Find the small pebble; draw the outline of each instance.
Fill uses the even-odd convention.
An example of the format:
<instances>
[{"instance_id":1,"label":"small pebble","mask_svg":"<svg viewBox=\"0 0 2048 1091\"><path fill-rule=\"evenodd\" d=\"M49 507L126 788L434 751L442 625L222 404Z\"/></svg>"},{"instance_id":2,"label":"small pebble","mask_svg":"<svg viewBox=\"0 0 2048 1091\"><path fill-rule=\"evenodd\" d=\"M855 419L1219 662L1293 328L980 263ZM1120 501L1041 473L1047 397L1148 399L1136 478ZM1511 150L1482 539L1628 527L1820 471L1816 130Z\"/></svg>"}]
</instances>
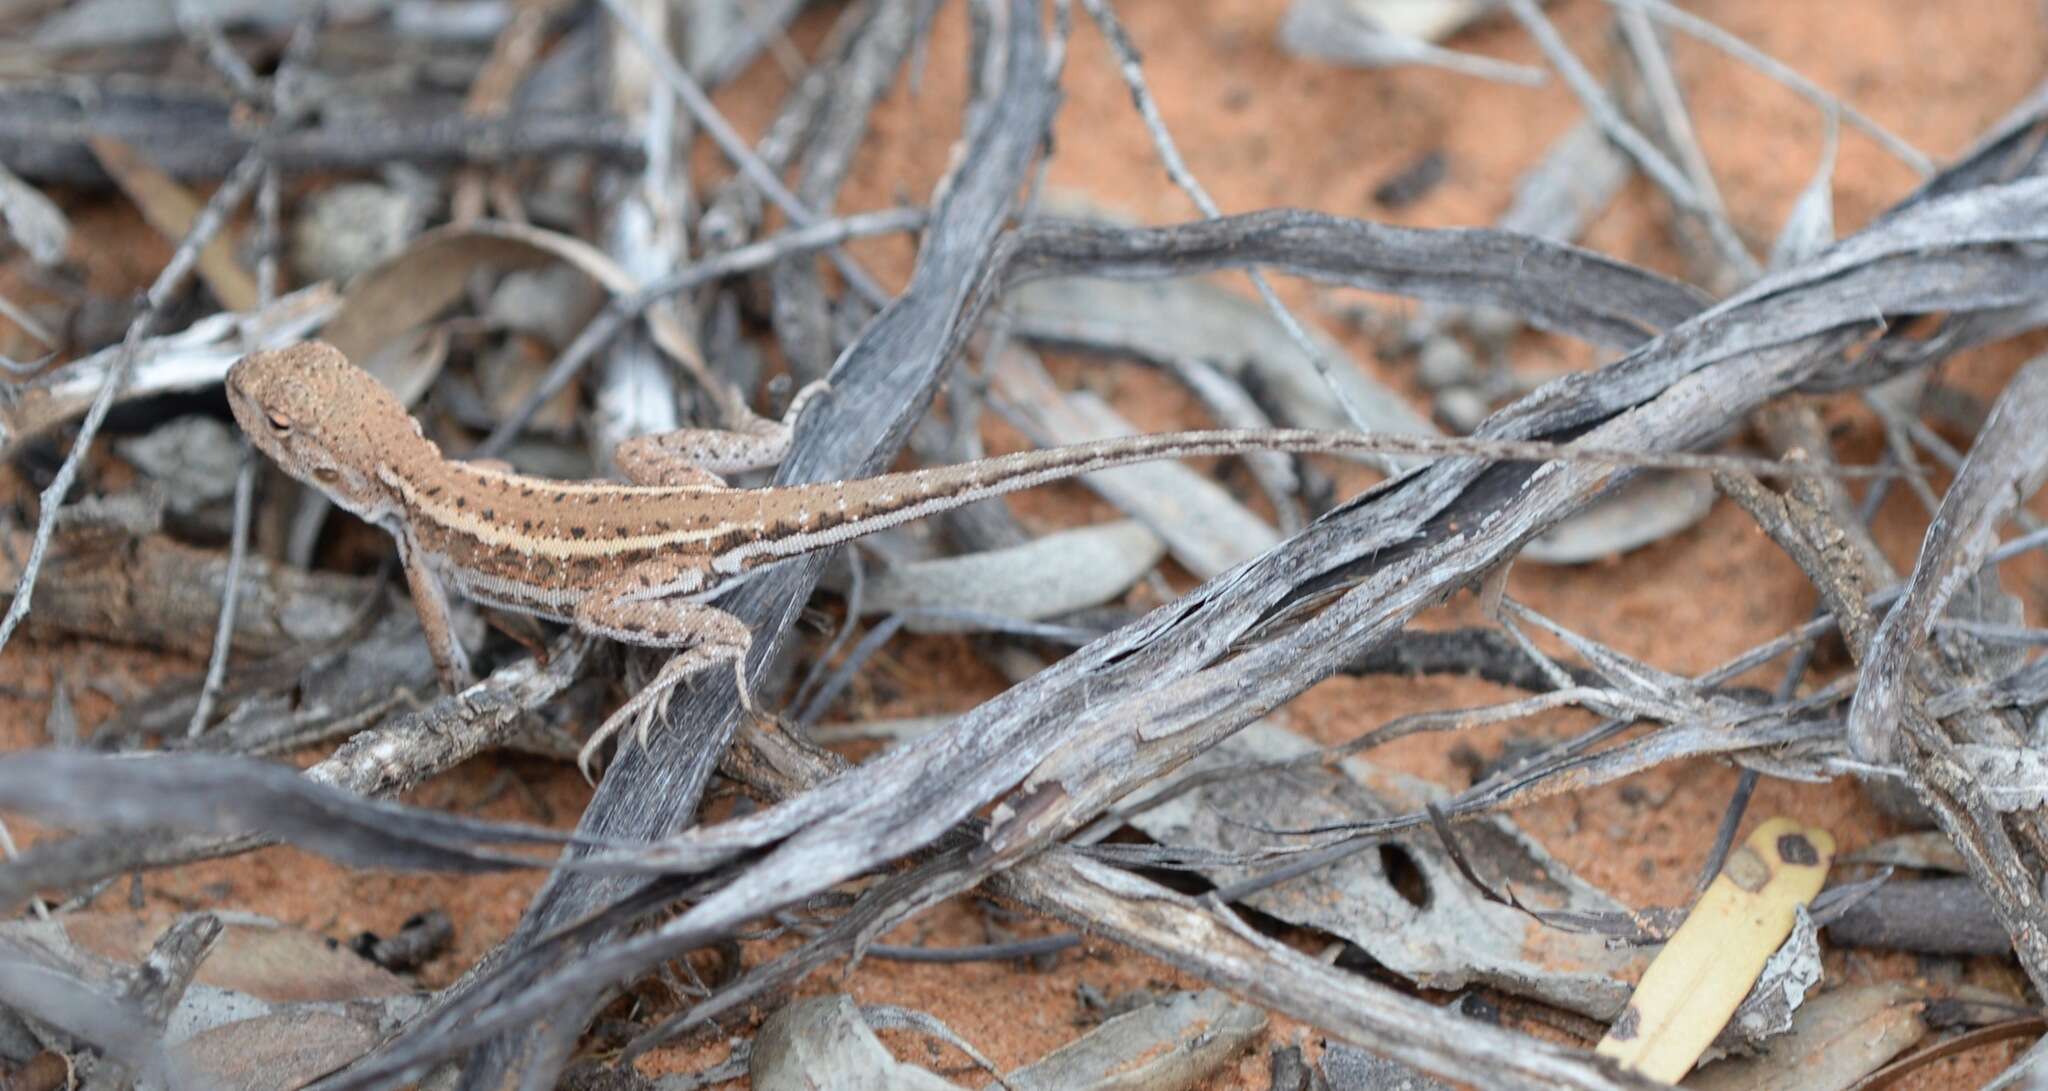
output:
<instances>
[{"instance_id":1,"label":"small pebble","mask_svg":"<svg viewBox=\"0 0 2048 1091\"><path fill-rule=\"evenodd\" d=\"M1422 200L1444 180L1448 172L1448 157L1440 150L1431 150L1376 187L1372 195L1373 201L1381 207L1392 210L1403 208Z\"/></svg>"},{"instance_id":2,"label":"small pebble","mask_svg":"<svg viewBox=\"0 0 2048 1091\"><path fill-rule=\"evenodd\" d=\"M1488 345L1497 347L1503 346L1525 328L1525 323L1521 316L1511 311L1491 306L1475 306L1468 312L1467 327L1475 338Z\"/></svg>"},{"instance_id":3,"label":"small pebble","mask_svg":"<svg viewBox=\"0 0 2048 1091\"><path fill-rule=\"evenodd\" d=\"M1474 361L1468 350L1456 340L1446 336L1430 338L1422 347L1417 360L1417 378L1427 389L1438 390L1461 385L1469 381L1474 372Z\"/></svg>"},{"instance_id":4,"label":"small pebble","mask_svg":"<svg viewBox=\"0 0 2048 1091\"><path fill-rule=\"evenodd\" d=\"M1439 419L1448 429L1457 434L1469 434L1490 414L1490 408L1484 397L1477 391L1468 387L1455 387L1438 392L1436 399L1436 412Z\"/></svg>"},{"instance_id":5,"label":"small pebble","mask_svg":"<svg viewBox=\"0 0 2048 1091\"><path fill-rule=\"evenodd\" d=\"M384 184L359 182L339 184L308 199L293 223L290 256L295 273L306 281L331 280L341 283L396 254L420 228L425 212L417 196Z\"/></svg>"},{"instance_id":6,"label":"small pebble","mask_svg":"<svg viewBox=\"0 0 2048 1091\"><path fill-rule=\"evenodd\" d=\"M191 516L210 504L232 497L242 455L237 433L228 425L209 416L189 415L171 420L145 435L117 442L116 450L123 458L164 485L168 509L176 515Z\"/></svg>"},{"instance_id":7,"label":"small pebble","mask_svg":"<svg viewBox=\"0 0 2048 1091\"><path fill-rule=\"evenodd\" d=\"M602 290L583 272L565 263L507 273L499 282L484 308L484 318L493 327L533 334L551 345L567 345L572 341L592 312L603 303Z\"/></svg>"}]
</instances>

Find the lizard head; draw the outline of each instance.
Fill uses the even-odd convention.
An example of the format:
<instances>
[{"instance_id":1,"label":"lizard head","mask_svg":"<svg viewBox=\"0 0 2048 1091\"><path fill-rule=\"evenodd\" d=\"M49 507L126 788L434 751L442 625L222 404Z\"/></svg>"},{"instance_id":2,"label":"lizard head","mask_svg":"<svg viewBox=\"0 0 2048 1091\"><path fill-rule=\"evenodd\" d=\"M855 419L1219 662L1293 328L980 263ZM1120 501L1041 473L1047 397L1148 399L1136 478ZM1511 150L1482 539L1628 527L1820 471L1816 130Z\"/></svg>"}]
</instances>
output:
<instances>
[{"instance_id":1,"label":"lizard head","mask_svg":"<svg viewBox=\"0 0 2048 1091\"><path fill-rule=\"evenodd\" d=\"M370 522L385 522L399 514L401 502L382 467L414 457L438 458L438 452L422 434L418 423L388 389L330 345L315 341L247 355L231 367L224 383L233 415L252 443L292 476L321 490L338 504Z\"/></svg>"}]
</instances>

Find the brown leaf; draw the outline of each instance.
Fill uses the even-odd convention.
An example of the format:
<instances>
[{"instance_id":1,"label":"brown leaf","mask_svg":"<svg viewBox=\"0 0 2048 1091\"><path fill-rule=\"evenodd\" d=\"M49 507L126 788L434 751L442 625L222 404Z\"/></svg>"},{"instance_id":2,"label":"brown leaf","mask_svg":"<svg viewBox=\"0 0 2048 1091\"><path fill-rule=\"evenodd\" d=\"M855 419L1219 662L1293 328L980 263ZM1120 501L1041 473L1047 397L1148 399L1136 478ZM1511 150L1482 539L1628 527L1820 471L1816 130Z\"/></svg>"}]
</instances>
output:
<instances>
[{"instance_id":1,"label":"brown leaf","mask_svg":"<svg viewBox=\"0 0 2048 1091\"><path fill-rule=\"evenodd\" d=\"M97 158L154 229L175 243L189 233L203 206L201 201L131 146L111 137L96 135L86 140ZM200 253L197 272L226 311L249 311L259 304L259 292L253 279L235 258L230 234L223 230Z\"/></svg>"}]
</instances>

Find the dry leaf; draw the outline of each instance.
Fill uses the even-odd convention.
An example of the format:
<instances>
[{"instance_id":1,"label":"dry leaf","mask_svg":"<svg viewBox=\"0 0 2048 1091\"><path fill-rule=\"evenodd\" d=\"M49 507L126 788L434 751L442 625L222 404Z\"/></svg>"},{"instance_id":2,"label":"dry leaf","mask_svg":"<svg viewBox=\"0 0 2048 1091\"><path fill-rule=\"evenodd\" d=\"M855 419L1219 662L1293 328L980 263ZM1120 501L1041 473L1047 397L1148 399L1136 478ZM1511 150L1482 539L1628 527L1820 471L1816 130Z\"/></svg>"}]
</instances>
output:
<instances>
[{"instance_id":1,"label":"dry leaf","mask_svg":"<svg viewBox=\"0 0 2048 1091\"><path fill-rule=\"evenodd\" d=\"M95 156L154 229L174 243L188 235L204 204L130 145L111 137L97 135L86 138ZM200 251L197 272L226 311L248 311L257 307L261 298L253 279L235 258L230 232L222 230Z\"/></svg>"},{"instance_id":2,"label":"dry leaf","mask_svg":"<svg viewBox=\"0 0 2048 1091\"><path fill-rule=\"evenodd\" d=\"M1797 908L1811 901L1824 882L1835 849L1834 838L1824 830L1803 827L1784 817L1763 822L1737 850L1647 971L1623 1013L1595 1051L1655 1079L1673 1083L1690 1071L1753 987L1770 959L1793 930Z\"/></svg>"}]
</instances>

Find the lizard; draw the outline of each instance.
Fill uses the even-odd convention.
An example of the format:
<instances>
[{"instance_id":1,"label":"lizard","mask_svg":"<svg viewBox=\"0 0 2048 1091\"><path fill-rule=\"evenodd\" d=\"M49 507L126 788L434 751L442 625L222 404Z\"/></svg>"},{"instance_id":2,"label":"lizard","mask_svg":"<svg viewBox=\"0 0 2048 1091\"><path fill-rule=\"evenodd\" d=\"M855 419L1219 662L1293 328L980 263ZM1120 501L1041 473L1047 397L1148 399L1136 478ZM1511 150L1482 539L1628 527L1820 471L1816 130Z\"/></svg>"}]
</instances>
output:
<instances>
[{"instance_id":1,"label":"lizard","mask_svg":"<svg viewBox=\"0 0 2048 1091\"><path fill-rule=\"evenodd\" d=\"M627 481L568 481L520 474L498 464L449 460L392 392L330 345L311 341L243 356L229 370L224 381L231 412L253 445L291 475L393 537L439 679L453 693L472 684L467 659L451 625L450 595L571 625L586 634L674 652L650 684L624 702L589 739L578 758L585 774L600 745L631 722L643 744L661 699L690 677L725 665L734 669L742 707L759 717L744 671L753 636L744 622L709 601L777 561L837 545L905 522L1022 489L1136 462L1272 450L1546 461L1560 458L1682 469L1738 469L1774 474L1855 471L1731 456L1593 449L1544 442L1279 429L1194 431L1129 436L843 481L735 489L719 475L774 465L788 447L791 428L822 383L799 392L781 426L740 433L694 428L636 438L618 446L612 461Z\"/></svg>"}]
</instances>

